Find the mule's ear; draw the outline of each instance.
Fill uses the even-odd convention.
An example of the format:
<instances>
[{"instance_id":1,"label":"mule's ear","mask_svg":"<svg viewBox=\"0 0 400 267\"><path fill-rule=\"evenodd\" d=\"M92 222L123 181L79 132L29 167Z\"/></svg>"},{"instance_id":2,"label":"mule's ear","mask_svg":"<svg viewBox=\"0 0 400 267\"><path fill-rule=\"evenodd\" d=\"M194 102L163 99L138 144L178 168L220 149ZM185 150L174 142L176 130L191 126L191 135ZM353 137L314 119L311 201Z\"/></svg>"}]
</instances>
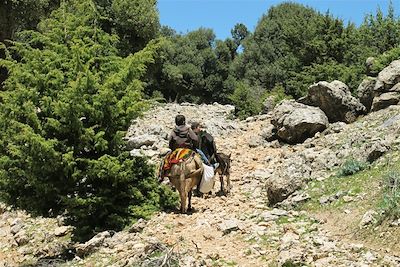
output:
<instances>
[{"instance_id":1,"label":"mule's ear","mask_svg":"<svg viewBox=\"0 0 400 267\"><path fill-rule=\"evenodd\" d=\"M229 157L229 160L231 158L231 154L233 153L230 153L228 157Z\"/></svg>"}]
</instances>

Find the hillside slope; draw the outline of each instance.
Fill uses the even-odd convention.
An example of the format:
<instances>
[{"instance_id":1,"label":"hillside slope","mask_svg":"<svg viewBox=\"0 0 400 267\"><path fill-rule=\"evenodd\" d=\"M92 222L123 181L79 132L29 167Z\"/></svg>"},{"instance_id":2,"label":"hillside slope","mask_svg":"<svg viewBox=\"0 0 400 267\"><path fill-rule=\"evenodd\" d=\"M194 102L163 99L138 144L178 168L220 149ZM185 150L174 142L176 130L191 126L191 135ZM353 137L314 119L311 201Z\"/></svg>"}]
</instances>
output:
<instances>
[{"instance_id":1,"label":"hillside slope","mask_svg":"<svg viewBox=\"0 0 400 267\"><path fill-rule=\"evenodd\" d=\"M159 156L166 153L166 137L173 126L176 113L184 114L188 121L201 121L215 137L218 150L232 155L231 179L233 186L230 196L218 195L219 183L215 185L215 192L203 198L193 197L193 206L195 210L192 214L180 214L176 211L161 212L148 221L142 221L118 233L108 232L100 234L85 245L77 246L78 251L74 259L57 261L64 266L298 266L400 266L400 252L398 235L386 235L385 239L391 250L371 241L366 237L339 234L344 229L358 227L364 213L363 196L379 192L377 188L364 187L355 193L344 190L338 198L351 197L351 219L343 220L343 207L335 208L335 212L330 212L331 205L319 200L323 197L338 193L334 187L331 191L324 191L342 164L350 158L361 161L367 158L372 148L381 143L390 149L385 155L372 164L370 169L381 168L396 155L400 142L400 105L369 114L352 124L332 123L327 130L299 145L286 145L277 141L268 142L263 139L264 130L271 124L269 115L256 116L243 121L229 119L233 107L218 105L183 105L169 104L156 107L132 125L127 136L133 155L149 155L154 163L158 162ZM302 179L303 183L284 202L272 208L268 204L268 184L280 180ZM0 246L0 262L5 266L15 266L20 263L30 264L41 257L40 262L46 262L45 252L28 261L12 259L5 254L24 258L24 253L33 253L25 249L27 245ZM10 229L11 219L3 221L1 227L0 244L4 244L15 238ZM366 225L366 229L378 232L384 228ZM398 233L398 225L383 230ZM368 236L368 230L360 233ZM45 246L45 241L37 246Z\"/></svg>"}]
</instances>

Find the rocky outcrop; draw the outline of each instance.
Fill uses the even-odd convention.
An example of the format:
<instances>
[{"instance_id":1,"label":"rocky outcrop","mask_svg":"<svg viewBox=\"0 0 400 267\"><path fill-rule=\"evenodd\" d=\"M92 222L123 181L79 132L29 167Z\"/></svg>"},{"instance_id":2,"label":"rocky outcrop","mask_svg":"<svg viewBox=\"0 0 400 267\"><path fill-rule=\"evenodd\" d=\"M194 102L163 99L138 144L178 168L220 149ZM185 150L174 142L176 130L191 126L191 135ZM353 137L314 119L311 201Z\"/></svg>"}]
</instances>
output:
<instances>
[{"instance_id":1,"label":"rocky outcrop","mask_svg":"<svg viewBox=\"0 0 400 267\"><path fill-rule=\"evenodd\" d=\"M302 103L318 107L326 114L330 122L342 121L348 123L354 122L359 115L366 113L366 108L359 100L352 96L348 86L342 82L336 81L329 83L325 81L322 81L310 86L309 91L307 96L301 100Z\"/></svg>"},{"instance_id":2,"label":"rocky outcrop","mask_svg":"<svg viewBox=\"0 0 400 267\"><path fill-rule=\"evenodd\" d=\"M392 105L396 105L399 103L400 99L400 93L398 92L387 92L375 97L373 100L372 105L372 107L371 111L375 111L386 108Z\"/></svg>"},{"instance_id":3,"label":"rocky outcrop","mask_svg":"<svg viewBox=\"0 0 400 267\"><path fill-rule=\"evenodd\" d=\"M400 60L394 60L390 65L385 68L380 72L379 72L377 81L375 85L374 90L377 92L386 92L395 85L400 82Z\"/></svg>"},{"instance_id":4,"label":"rocky outcrop","mask_svg":"<svg viewBox=\"0 0 400 267\"><path fill-rule=\"evenodd\" d=\"M373 77L366 77L359 86L357 90L357 95L361 103L366 107L367 111L370 111L372 104L374 96L375 96L374 91L375 84L377 79Z\"/></svg>"},{"instance_id":5,"label":"rocky outcrop","mask_svg":"<svg viewBox=\"0 0 400 267\"><path fill-rule=\"evenodd\" d=\"M284 101L274 109L271 122L275 127L279 138L284 141L292 144L302 142L306 139L313 136L318 132L323 131L328 125L328 119L324 113L317 107L312 107L290 100Z\"/></svg>"}]
</instances>

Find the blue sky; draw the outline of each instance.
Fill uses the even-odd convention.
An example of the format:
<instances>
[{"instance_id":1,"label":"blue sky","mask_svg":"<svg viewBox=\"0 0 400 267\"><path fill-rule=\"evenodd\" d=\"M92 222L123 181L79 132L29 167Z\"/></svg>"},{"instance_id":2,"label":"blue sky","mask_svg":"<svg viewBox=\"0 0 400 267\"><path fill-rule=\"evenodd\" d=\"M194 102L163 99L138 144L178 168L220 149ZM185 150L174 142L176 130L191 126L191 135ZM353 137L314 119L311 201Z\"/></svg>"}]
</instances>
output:
<instances>
[{"instance_id":1,"label":"blue sky","mask_svg":"<svg viewBox=\"0 0 400 267\"><path fill-rule=\"evenodd\" d=\"M224 39L230 36L230 31L236 23L244 23L250 31L253 31L258 21L265 12L272 6L285 1L269 0L158 0L158 6L161 24L169 26L180 33L184 33L203 27L209 28L213 29L218 39ZM358 25L362 22L365 14L371 13L375 14L378 5L385 14L390 0L297 0L290 2L297 2L311 7L324 13L329 10L331 14L344 20L354 22ZM396 15L400 14L400 0L393 0Z\"/></svg>"}]
</instances>

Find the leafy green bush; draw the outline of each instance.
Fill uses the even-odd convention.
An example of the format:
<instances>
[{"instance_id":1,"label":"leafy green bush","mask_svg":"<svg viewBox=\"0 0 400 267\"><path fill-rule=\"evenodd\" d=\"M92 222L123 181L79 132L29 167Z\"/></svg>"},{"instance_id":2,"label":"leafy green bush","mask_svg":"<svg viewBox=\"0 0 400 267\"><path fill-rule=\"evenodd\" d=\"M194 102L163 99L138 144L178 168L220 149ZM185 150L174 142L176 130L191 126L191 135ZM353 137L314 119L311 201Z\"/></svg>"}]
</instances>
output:
<instances>
[{"instance_id":1,"label":"leafy green bush","mask_svg":"<svg viewBox=\"0 0 400 267\"><path fill-rule=\"evenodd\" d=\"M388 173L383 177L383 195L381 200L379 204L382 214L381 220L385 218L396 219L400 218L400 171L392 171Z\"/></svg>"},{"instance_id":2,"label":"leafy green bush","mask_svg":"<svg viewBox=\"0 0 400 267\"><path fill-rule=\"evenodd\" d=\"M379 72L389 65L392 61L400 59L400 46L398 46L384 53L376 58L374 63L372 67L372 70L377 73Z\"/></svg>"},{"instance_id":3,"label":"leafy green bush","mask_svg":"<svg viewBox=\"0 0 400 267\"><path fill-rule=\"evenodd\" d=\"M162 40L151 42L142 50L125 58L119 56L117 37L107 33L98 27L99 15L91 0L75 0L63 5L39 25L39 31L24 31L7 51L7 58L0 61L0 66L7 68L9 75L0 94L0 185L1 198L9 204L26 209L32 213L48 216L65 213L69 221L77 227L76 238L88 238L96 231L113 228L119 230L132 219L149 215L151 211L176 204L171 191L157 185L152 168L148 166L145 160L128 158L122 138L131 120L141 114L147 107L147 102L143 100L143 85L142 78L146 73L148 65L152 64Z\"/></svg>"},{"instance_id":4,"label":"leafy green bush","mask_svg":"<svg viewBox=\"0 0 400 267\"><path fill-rule=\"evenodd\" d=\"M364 71L362 67L358 67L354 66L349 67L343 64L340 64L334 61L328 61L321 64L313 64L310 66L303 67L301 72L292 72L290 78L287 83L287 88L288 94L292 95L296 97L300 97L306 95L308 91L309 86L320 81L326 81L330 82L334 80L339 80L343 82L348 85L351 91L355 92L359 84L362 80Z\"/></svg>"},{"instance_id":5,"label":"leafy green bush","mask_svg":"<svg viewBox=\"0 0 400 267\"><path fill-rule=\"evenodd\" d=\"M277 84L271 91L264 94L263 98L265 99L269 97L273 97L274 103L274 105L276 105L280 103L282 101L286 99L290 99L293 97L285 93L285 89L281 84Z\"/></svg>"},{"instance_id":6,"label":"leafy green bush","mask_svg":"<svg viewBox=\"0 0 400 267\"><path fill-rule=\"evenodd\" d=\"M367 167L366 163L362 162L359 161L352 158L350 158L343 163L339 171L338 172L338 176L347 176L352 175L360 171L361 171Z\"/></svg>"},{"instance_id":7,"label":"leafy green bush","mask_svg":"<svg viewBox=\"0 0 400 267\"><path fill-rule=\"evenodd\" d=\"M263 101L265 98L261 89L249 85L245 82L238 82L235 89L233 93L230 97L230 99L235 107L235 114L240 118L244 118L248 116L259 114L262 111Z\"/></svg>"}]
</instances>

